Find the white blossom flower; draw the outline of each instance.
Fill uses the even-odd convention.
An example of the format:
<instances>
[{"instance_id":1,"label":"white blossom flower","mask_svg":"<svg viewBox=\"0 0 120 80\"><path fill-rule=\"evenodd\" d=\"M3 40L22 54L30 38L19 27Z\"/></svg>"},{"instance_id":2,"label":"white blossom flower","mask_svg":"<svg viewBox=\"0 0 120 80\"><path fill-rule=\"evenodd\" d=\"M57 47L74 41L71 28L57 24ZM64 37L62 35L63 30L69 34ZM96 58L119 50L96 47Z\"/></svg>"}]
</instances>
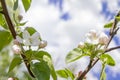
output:
<instances>
[{"instance_id":1,"label":"white blossom flower","mask_svg":"<svg viewBox=\"0 0 120 80\"><path fill-rule=\"evenodd\" d=\"M8 78L8 80L15 80L12 78Z\"/></svg>"},{"instance_id":2,"label":"white blossom flower","mask_svg":"<svg viewBox=\"0 0 120 80\"><path fill-rule=\"evenodd\" d=\"M105 45L108 41L109 38L108 37L105 33L101 32L98 32L94 30L90 30L89 33L86 34L86 41L87 43L96 44L101 44Z\"/></svg>"},{"instance_id":3,"label":"white blossom flower","mask_svg":"<svg viewBox=\"0 0 120 80\"><path fill-rule=\"evenodd\" d=\"M84 46L84 42L79 42L78 47L79 48L83 48Z\"/></svg>"},{"instance_id":4,"label":"white blossom flower","mask_svg":"<svg viewBox=\"0 0 120 80\"><path fill-rule=\"evenodd\" d=\"M12 48L14 53L16 54L20 54L21 50L20 46L16 45L13 45Z\"/></svg>"},{"instance_id":5,"label":"white blossom flower","mask_svg":"<svg viewBox=\"0 0 120 80\"><path fill-rule=\"evenodd\" d=\"M86 42L89 43L94 44L98 44L99 43L98 40L98 35L96 30L90 30L89 33L86 34Z\"/></svg>"},{"instance_id":6,"label":"white blossom flower","mask_svg":"<svg viewBox=\"0 0 120 80\"><path fill-rule=\"evenodd\" d=\"M34 35L33 33L31 37L30 33L26 30L25 30L22 35L23 39L22 38L18 36L16 37L19 42L22 43L27 46L39 46L40 42L40 34L37 32L34 33Z\"/></svg>"},{"instance_id":7,"label":"white blossom flower","mask_svg":"<svg viewBox=\"0 0 120 80\"><path fill-rule=\"evenodd\" d=\"M106 34L102 32L99 36L99 43L104 45L108 43L109 39L107 35Z\"/></svg>"},{"instance_id":8,"label":"white blossom flower","mask_svg":"<svg viewBox=\"0 0 120 80\"><path fill-rule=\"evenodd\" d=\"M43 40L41 42L40 40L39 48L43 48L47 46L47 41Z\"/></svg>"}]
</instances>

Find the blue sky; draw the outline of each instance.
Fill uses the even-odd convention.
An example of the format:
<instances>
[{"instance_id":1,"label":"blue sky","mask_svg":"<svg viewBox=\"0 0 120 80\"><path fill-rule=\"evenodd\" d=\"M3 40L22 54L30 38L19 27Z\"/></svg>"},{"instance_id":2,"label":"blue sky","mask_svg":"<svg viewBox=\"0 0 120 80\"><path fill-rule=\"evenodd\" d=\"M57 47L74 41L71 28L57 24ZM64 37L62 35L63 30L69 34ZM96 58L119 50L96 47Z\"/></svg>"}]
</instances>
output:
<instances>
[{"instance_id":1,"label":"blue sky","mask_svg":"<svg viewBox=\"0 0 120 80\"><path fill-rule=\"evenodd\" d=\"M113 20L114 16L117 12L117 10L119 10L120 5L120 1L118 0L91 0L93 1L85 0L37 0L35 1L33 0L32 6L25 16L27 21L29 21L27 25L30 26L35 26L35 27L40 33L43 38L44 39L48 41L48 45L46 49L46 50L50 52L54 60L54 62L56 69L60 69L66 67L72 68L71 67L71 65L76 65L76 70L73 72L76 73L80 70L84 70L88 62L87 59L84 58L72 64L68 65L65 64L65 55L72 49L77 46L80 41L84 41L84 36L90 29L94 29L102 31L104 31L108 34L108 30L104 30L103 28L104 24L112 20ZM119 51L115 51L111 53L109 54L116 59L117 65L114 67L107 67L106 72L108 73L107 76L108 76L107 80L118 80L120 75L120 57L117 56L120 56ZM99 80L98 78L101 67L100 68L100 63L99 63L95 65L94 69L91 70L87 76L88 76L88 79L86 80ZM114 40L111 44L110 46L120 45L120 43L119 36L115 36ZM115 53L114 56L112 53ZM118 35L120 34L119 32Z\"/></svg>"}]
</instances>

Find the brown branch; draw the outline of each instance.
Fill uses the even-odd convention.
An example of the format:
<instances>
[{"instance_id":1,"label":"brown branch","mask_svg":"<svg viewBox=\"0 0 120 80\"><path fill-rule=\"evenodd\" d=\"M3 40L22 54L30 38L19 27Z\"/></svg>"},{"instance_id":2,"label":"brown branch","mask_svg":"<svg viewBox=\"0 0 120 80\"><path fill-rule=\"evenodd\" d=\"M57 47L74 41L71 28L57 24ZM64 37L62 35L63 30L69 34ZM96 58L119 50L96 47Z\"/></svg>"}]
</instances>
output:
<instances>
[{"instance_id":1,"label":"brown branch","mask_svg":"<svg viewBox=\"0 0 120 80\"><path fill-rule=\"evenodd\" d=\"M105 47L105 52L103 54L106 52L109 45L113 38L116 34L119 29L120 28L116 28L118 22L116 18L113 23L112 27L110 31L110 37L108 42ZM99 58L98 58L94 61L90 61L88 65L81 75L78 76L77 80L82 80L85 76L91 69L99 60ZM117 15L116 16L116 17L120 16L120 10ZM110 50L110 51L115 49L116 48L112 48L108 50ZM117 46L116 50L118 48Z\"/></svg>"},{"instance_id":2,"label":"brown branch","mask_svg":"<svg viewBox=\"0 0 120 80\"><path fill-rule=\"evenodd\" d=\"M3 10L4 11L1 11L5 18L11 33L14 39L16 39L16 33L14 27L14 26L11 19L10 18L7 8L5 1L6 0L0 0ZM30 65L28 61L26 61L26 56L24 55L24 51L22 51L21 56L23 59L27 69L29 73L33 78L34 76L30 69ZM23 48L22 50L24 50ZM22 47L22 46L21 45L21 47Z\"/></svg>"},{"instance_id":3,"label":"brown branch","mask_svg":"<svg viewBox=\"0 0 120 80\"><path fill-rule=\"evenodd\" d=\"M0 0L1 2L1 6L2 4L3 11L2 11L4 15L7 22L9 28L11 32L14 39L16 39L16 33L13 25L8 12L6 5L5 0Z\"/></svg>"},{"instance_id":4,"label":"brown branch","mask_svg":"<svg viewBox=\"0 0 120 80\"><path fill-rule=\"evenodd\" d=\"M110 48L105 51L105 52L109 52L113 50L119 49L120 47L120 46L118 46L116 47Z\"/></svg>"}]
</instances>

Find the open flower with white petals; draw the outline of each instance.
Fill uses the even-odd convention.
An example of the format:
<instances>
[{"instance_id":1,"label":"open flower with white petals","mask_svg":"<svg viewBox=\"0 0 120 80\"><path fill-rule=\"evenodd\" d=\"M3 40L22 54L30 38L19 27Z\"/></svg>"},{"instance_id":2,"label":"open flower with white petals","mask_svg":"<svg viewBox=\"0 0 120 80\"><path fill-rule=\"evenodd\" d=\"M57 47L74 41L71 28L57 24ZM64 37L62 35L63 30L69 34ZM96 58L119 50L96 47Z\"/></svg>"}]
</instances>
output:
<instances>
[{"instance_id":1,"label":"open flower with white petals","mask_svg":"<svg viewBox=\"0 0 120 80\"><path fill-rule=\"evenodd\" d=\"M94 44L98 44L99 43L98 39L98 35L96 30L90 30L89 33L86 34L86 42L89 43Z\"/></svg>"},{"instance_id":2,"label":"open flower with white petals","mask_svg":"<svg viewBox=\"0 0 120 80\"><path fill-rule=\"evenodd\" d=\"M99 36L99 43L104 45L108 43L109 39L107 35L105 33L101 32L101 34Z\"/></svg>"},{"instance_id":3,"label":"open flower with white petals","mask_svg":"<svg viewBox=\"0 0 120 80\"><path fill-rule=\"evenodd\" d=\"M37 32L36 32L31 35L30 34L27 30L25 30L22 35L23 38L22 38L19 36L16 37L19 42L24 44L26 46L39 46L40 42L40 34Z\"/></svg>"},{"instance_id":4,"label":"open flower with white petals","mask_svg":"<svg viewBox=\"0 0 120 80\"><path fill-rule=\"evenodd\" d=\"M105 45L108 41L109 39L107 35L103 32L100 32L96 33L98 32L94 30L90 30L89 33L86 34L86 42L92 44L101 44Z\"/></svg>"}]
</instances>

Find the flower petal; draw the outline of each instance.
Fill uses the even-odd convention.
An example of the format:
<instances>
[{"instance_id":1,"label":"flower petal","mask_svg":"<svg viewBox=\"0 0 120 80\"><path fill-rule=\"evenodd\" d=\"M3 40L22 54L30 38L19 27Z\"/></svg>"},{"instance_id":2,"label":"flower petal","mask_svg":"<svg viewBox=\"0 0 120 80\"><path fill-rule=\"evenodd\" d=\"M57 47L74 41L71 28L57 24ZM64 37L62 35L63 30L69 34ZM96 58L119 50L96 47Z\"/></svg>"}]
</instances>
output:
<instances>
[{"instance_id":1,"label":"flower petal","mask_svg":"<svg viewBox=\"0 0 120 80\"><path fill-rule=\"evenodd\" d=\"M31 44L29 39L25 39L24 41L23 39L23 44L27 46L30 46Z\"/></svg>"},{"instance_id":2,"label":"flower petal","mask_svg":"<svg viewBox=\"0 0 120 80\"><path fill-rule=\"evenodd\" d=\"M23 39L27 39L30 38L30 35L28 31L26 30L25 30L22 35L23 37Z\"/></svg>"},{"instance_id":3,"label":"flower petal","mask_svg":"<svg viewBox=\"0 0 120 80\"><path fill-rule=\"evenodd\" d=\"M23 39L19 36L16 36L16 40L20 43L23 43Z\"/></svg>"},{"instance_id":4,"label":"flower petal","mask_svg":"<svg viewBox=\"0 0 120 80\"><path fill-rule=\"evenodd\" d=\"M33 39L39 39L40 38L40 34L37 32L36 32L30 37Z\"/></svg>"},{"instance_id":5,"label":"flower petal","mask_svg":"<svg viewBox=\"0 0 120 80\"><path fill-rule=\"evenodd\" d=\"M40 40L38 39L32 39L31 45L34 46L39 46L40 42Z\"/></svg>"}]
</instances>

